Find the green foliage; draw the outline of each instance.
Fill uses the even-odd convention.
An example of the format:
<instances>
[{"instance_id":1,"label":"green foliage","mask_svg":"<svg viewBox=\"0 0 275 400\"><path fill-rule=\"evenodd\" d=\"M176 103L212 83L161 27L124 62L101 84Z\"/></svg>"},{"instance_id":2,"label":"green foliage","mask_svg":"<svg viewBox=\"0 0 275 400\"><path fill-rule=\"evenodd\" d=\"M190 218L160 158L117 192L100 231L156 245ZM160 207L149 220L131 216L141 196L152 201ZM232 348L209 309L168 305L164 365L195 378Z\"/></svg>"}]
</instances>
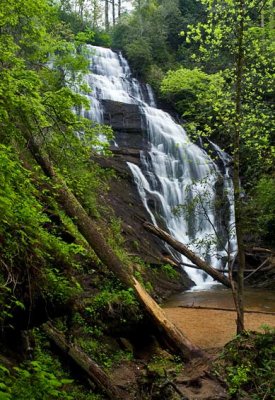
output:
<instances>
[{"instance_id":1,"label":"green foliage","mask_svg":"<svg viewBox=\"0 0 275 400\"><path fill-rule=\"evenodd\" d=\"M124 360L131 360L133 356L132 351L122 351L117 345L116 341L105 335L110 332L114 335L118 332L126 331L131 328L127 325L135 324L142 316L140 312L138 303L136 300L132 289L125 290L110 284L108 288L105 282L105 287L95 296L85 301L85 308L82 314L76 313L73 317L73 326L77 331L75 342L89 355L104 368L110 369Z\"/></svg>"},{"instance_id":2,"label":"green foliage","mask_svg":"<svg viewBox=\"0 0 275 400\"><path fill-rule=\"evenodd\" d=\"M164 272L167 276L168 278L173 279L177 278L178 276L177 270L176 272L175 269L169 264L164 264L166 265L162 265L161 268L162 272Z\"/></svg>"},{"instance_id":3,"label":"green foliage","mask_svg":"<svg viewBox=\"0 0 275 400\"><path fill-rule=\"evenodd\" d=\"M107 154L107 143L101 143L101 134L108 138L112 135L111 129L99 125L81 116L80 109L90 107L88 100L79 93L82 76L87 67L87 59L81 54L80 45L84 42L93 40L93 31L82 29L75 37L59 18L57 7L46 0L34 1L12 0L7 4L0 4L1 24L0 48L1 52L0 81L0 116L1 122L0 145L0 162L1 166L0 187L0 242L1 256L0 263L1 307L10 318L19 293L28 302L32 303L36 296L42 296L53 302L65 302L78 293L81 289L79 284L68 273L69 269L79 268L79 260L88 253L83 246L63 241L62 235L65 228L61 219L56 225L51 219L52 209L59 219L60 212L52 195L56 189L37 166L27 151L30 136L38 145L42 152L47 154L58 166L58 172L91 214L99 216L96 200L98 195L106 190L108 177L97 164L90 161L92 153ZM30 172L23 168L18 155L24 162ZM10 288L15 296L15 301L8 295Z\"/></svg>"},{"instance_id":4,"label":"green foliage","mask_svg":"<svg viewBox=\"0 0 275 400\"><path fill-rule=\"evenodd\" d=\"M173 13L172 7L166 7L153 0L142 2L131 15L124 16L113 29L112 34L113 46L121 48L125 53L135 73L141 77L147 79L151 77L150 71L153 69L166 70L173 61L173 57L170 50L169 42L169 38L174 38L172 32L169 37L169 27L173 30L175 26L172 22L172 18L171 13ZM175 13L179 12L175 4L176 9Z\"/></svg>"},{"instance_id":5,"label":"green foliage","mask_svg":"<svg viewBox=\"0 0 275 400\"><path fill-rule=\"evenodd\" d=\"M175 377L180 371L182 367L182 363L181 360L176 357L174 358L164 353L164 354L153 356L149 363L148 362L148 367L147 367L150 374L150 375L154 375L158 377L159 378L167 378L167 371L169 371L169 375Z\"/></svg>"},{"instance_id":6,"label":"green foliage","mask_svg":"<svg viewBox=\"0 0 275 400\"><path fill-rule=\"evenodd\" d=\"M275 334L274 329L265 327L265 334L252 332L238 336L226 346L221 358L215 365L216 372L220 378L224 379L228 386L229 393L232 395L237 395L241 398L250 398L254 400L269 399L273 399L274 395L275 382L274 378L275 358L275 348L274 344Z\"/></svg>"},{"instance_id":7,"label":"green foliage","mask_svg":"<svg viewBox=\"0 0 275 400\"><path fill-rule=\"evenodd\" d=\"M119 350L114 350L111 342L111 344L107 342L105 344L102 339L98 340L99 339L83 338L79 338L76 343L89 355L104 368L108 370L119 364L124 360L131 360L133 357L132 353Z\"/></svg>"},{"instance_id":8,"label":"green foliage","mask_svg":"<svg viewBox=\"0 0 275 400\"><path fill-rule=\"evenodd\" d=\"M150 69L147 75L147 80L153 88L155 91L159 91L160 85L161 82L164 77L164 73L161 67L155 64L150 65Z\"/></svg>"},{"instance_id":9,"label":"green foliage","mask_svg":"<svg viewBox=\"0 0 275 400\"><path fill-rule=\"evenodd\" d=\"M85 43L95 44L96 45L106 47L110 47L111 41L109 34L101 29L102 23L102 9L99 0L61 0L57 6L59 19L64 22L75 35L83 37L83 33L89 31L93 33L84 39Z\"/></svg>"},{"instance_id":10,"label":"green foliage","mask_svg":"<svg viewBox=\"0 0 275 400\"><path fill-rule=\"evenodd\" d=\"M68 244L62 241L57 232L49 232L47 226L52 222L44 212L43 206L38 200L40 194L33 182L31 173L24 169L11 148L0 144L0 162L1 166L0 185L0 210L2 218L0 224L0 247L1 251L0 266L0 294L1 320L3 324L5 319L12 316L13 312L21 303L17 297L18 282L26 282L33 281L32 286L33 295L44 294L48 300L64 302L81 290L78 284L64 275L61 268L65 265L77 266L76 256L86 253L83 247L74 243Z\"/></svg>"},{"instance_id":11,"label":"green foliage","mask_svg":"<svg viewBox=\"0 0 275 400\"><path fill-rule=\"evenodd\" d=\"M240 150L242 167L247 179L251 182L261 174L269 170L274 160L274 148L270 134L274 129L274 120L272 116L275 107L270 101L270 97L274 92L274 78L272 62L274 51L273 39L274 35L274 25L267 23L260 27L257 18L264 16L267 20L272 19L271 4L268 0L263 5L256 1L244 1L243 12L237 1L214 0L216 1L201 0L207 11L207 22L202 21L195 25L190 25L185 40L199 44L193 58L200 67L209 70L209 63L215 64L215 60L220 60L225 51L227 56L225 65L216 64L218 70L225 69L221 74L223 78L223 93L219 93L218 101L214 102L214 114L211 107L205 116L209 118L212 127L213 122L220 131L232 142L232 134L235 130L236 123L239 127L241 139ZM243 73L241 81L241 115L237 116L235 108L236 70L236 56L238 48L238 26L240 20L243 20L243 44L244 48ZM233 152L235 147L233 145L227 149ZM217 120L215 111L217 111L219 117Z\"/></svg>"},{"instance_id":12,"label":"green foliage","mask_svg":"<svg viewBox=\"0 0 275 400\"><path fill-rule=\"evenodd\" d=\"M87 59L79 53L79 44L86 40L91 40L92 32L88 30L79 33L74 44L62 36L62 30L63 26L59 24L55 8L50 6L47 1L34 2L28 1L29 8L21 1L17 2L13 1L9 2L10 8L5 7L1 10L3 17L2 33L0 43L0 47L10 49L3 54L3 65L0 69L0 93L6 93L0 103L0 114L3 120L2 134L5 140L9 140L16 135L18 139L31 134L40 140L40 144L54 157L69 158L75 151L84 153L87 161L91 151L101 144L102 148L106 147L98 137L102 134L110 135L110 130L98 126L74 111L74 109L87 108L89 104L86 98L78 93L82 75L87 69ZM20 19L16 18L13 22L10 16L12 12L20 14ZM28 18L32 13L38 17L32 19L33 23L29 24ZM76 144L77 136L82 138L82 146ZM30 49L25 45L25 41L32 44ZM18 42L18 31L22 38Z\"/></svg>"},{"instance_id":13,"label":"green foliage","mask_svg":"<svg viewBox=\"0 0 275 400\"><path fill-rule=\"evenodd\" d=\"M36 192L30 181L30 175L21 165L16 156L11 149L4 145L0 145L1 180L0 189L0 211L2 216L0 232L5 242L5 252L8 258L13 258L16 253L22 251L27 248L30 240L32 243L39 242L39 237L36 238L38 228L48 221L47 217L43 214L41 205L37 201L34 196ZM16 236L16 241L13 240Z\"/></svg>"},{"instance_id":14,"label":"green foliage","mask_svg":"<svg viewBox=\"0 0 275 400\"><path fill-rule=\"evenodd\" d=\"M103 321L104 320L103 316L108 316L111 320L116 319L119 323L123 325L127 324L131 320L138 320L142 317L139 309L139 305L134 295L133 289L126 289L128 290L117 288L118 289L112 288L105 289L103 288L98 295L95 296L87 305L85 309L88 316L92 319L94 324L99 319Z\"/></svg>"},{"instance_id":15,"label":"green foliage","mask_svg":"<svg viewBox=\"0 0 275 400\"><path fill-rule=\"evenodd\" d=\"M109 290L103 291L105 290L102 291L94 298L93 303L95 310L100 310L104 309L107 305L109 306L113 304L123 304L126 306L130 306L137 305L137 301L134 296L133 289L129 288L131 289L110 292Z\"/></svg>"},{"instance_id":16,"label":"green foliage","mask_svg":"<svg viewBox=\"0 0 275 400\"><path fill-rule=\"evenodd\" d=\"M100 396L90 393L71 379L69 378L67 373L63 369L61 363L55 358L51 354L48 350L48 346L39 334L35 333L37 346L35 351L34 360L25 362L16 367L9 369L0 364L0 400L51 400L55 398L65 400L100 400Z\"/></svg>"},{"instance_id":17,"label":"green foliage","mask_svg":"<svg viewBox=\"0 0 275 400\"><path fill-rule=\"evenodd\" d=\"M189 133L198 136L208 136L212 134L218 134L222 124L225 124L225 119L221 120L221 118L226 112L230 105L230 99L225 90L225 79L221 71L214 74L208 74L199 68L188 69L182 67L175 71L169 71L165 76L161 84L161 91L165 98L175 104L177 109L187 122L186 126ZM229 121L229 114L226 120Z\"/></svg>"},{"instance_id":18,"label":"green foliage","mask_svg":"<svg viewBox=\"0 0 275 400\"><path fill-rule=\"evenodd\" d=\"M273 114L275 109L271 99L274 94L274 77L272 61L274 54L274 27L271 1L262 2L243 0L243 9L237 0L230 1L222 0L201 0L200 2L205 11L205 17L195 24L190 24L181 34L193 51L192 58L193 68L179 68L168 72L162 81L161 90L164 98L174 104L186 121L186 128L193 137L202 136L209 137L220 144L225 150L233 155L239 154L240 162L240 172L242 179L242 184L250 195L251 203L247 208L251 210L257 204L257 213L261 216L254 226L246 224L246 228L250 233L257 226L258 234L266 232L266 238L271 241L270 233L273 228L272 207L271 203L266 207L263 198L267 198L263 184L258 184L267 175L274 172L274 143L271 132L275 130ZM242 73L241 78L236 75L237 68L236 63L240 34L239 25L241 20L243 24L242 40L244 50L242 64ZM239 78L240 111L236 104L236 90ZM239 132L240 139L237 146L235 139L236 132ZM260 200L263 200L263 207L260 206ZM242 206L242 211L247 210ZM258 25L261 18L261 26ZM272 184L268 182L270 189Z\"/></svg>"},{"instance_id":19,"label":"green foliage","mask_svg":"<svg viewBox=\"0 0 275 400\"><path fill-rule=\"evenodd\" d=\"M65 391L65 385L71 384L72 380L65 378L61 379L51 372L48 366L44 365L44 358L43 362L36 360L15 368L12 374L7 369L0 365L0 398L8 400L18 399L19 400L29 399L42 400L57 398L65 400L73 400L73 397Z\"/></svg>"},{"instance_id":20,"label":"green foliage","mask_svg":"<svg viewBox=\"0 0 275 400\"><path fill-rule=\"evenodd\" d=\"M43 286L40 291L45 294L47 299L53 302L63 303L73 298L82 291L80 284L75 280L71 278L70 280L66 277L56 268L46 268L44 273L44 277L45 281Z\"/></svg>"},{"instance_id":21,"label":"green foliage","mask_svg":"<svg viewBox=\"0 0 275 400\"><path fill-rule=\"evenodd\" d=\"M178 61L188 60L188 55L190 45L186 45L183 37L179 34L182 29L187 31L187 25L196 21L201 15L201 6L199 2L184 1L178 0L152 0L136 2L135 11L128 15L124 15L118 22L112 30L112 43L113 47L122 49L127 56L136 74L152 84L158 91L161 78L165 72L175 66ZM144 64L139 64L140 59ZM142 46L144 46L144 50L142 53Z\"/></svg>"},{"instance_id":22,"label":"green foliage","mask_svg":"<svg viewBox=\"0 0 275 400\"><path fill-rule=\"evenodd\" d=\"M122 222L119 218L115 217L111 216L113 217L110 217L108 227L109 225L107 241L108 243L119 258L125 265L129 264L130 259L124 247L124 244L125 240L122 234L122 225L121 227Z\"/></svg>"},{"instance_id":23,"label":"green foliage","mask_svg":"<svg viewBox=\"0 0 275 400\"><path fill-rule=\"evenodd\" d=\"M148 73L150 65L152 61L150 42L149 44L145 39L141 38L135 40L128 44L125 49L126 55L135 73L144 76Z\"/></svg>"},{"instance_id":24,"label":"green foliage","mask_svg":"<svg viewBox=\"0 0 275 400\"><path fill-rule=\"evenodd\" d=\"M251 366L250 364L244 365L242 364L236 367L228 367L227 370L228 376L227 380L229 387L229 394L232 395L236 394L240 389L242 385L246 384L249 380L249 374L251 370Z\"/></svg>"},{"instance_id":25,"label":"green foliage","mask_svg":"<svg viewBox=\"0 0 275 400\"><path fill-rule=\"evenodd\" d=\"M107 33L103 31L96 30L94 36L94 38L92 44L97 45L95 46L107 47L111 47L112 42L111 40L111 36Z\"/></svg>"},{"instance_id":26,"label":"green foliage","mask_svg":"<svg viewBox=\"0 0 275 400\"><path fill-rule=\"evenodd\" d=\"M174 389L171 389L167 383L169 381L171 382L175 380L178 374L182 371L183 365L181 360L177 357L171 357L168 353L160 351L150 359L147 365L147 377L143 378L145 384L144 387L145 388L144 398L164 399L174 399L175 394Z\"/></svg>"},{"instance_id":27,"label":"green foliage","mask_svg":"<svg viewBox=\"0 0 275 400\"><path fill-rule=\"evenodd\" d=\"M7 285L8 282L4 280L2 275L0 275L0 326L3 331L6 327L11 327L10 321L13 316L13 313L19 309L24 310L25 308L24 304L16 298L12 292L12 291ZM0 262L3 263L3 260Z\"/></svg>"},{"instance_id":28,"label":"green foliage","mask_svg":"<svg viewBox=\"0 0 275 400\"><path fill-rule=\"evenodd\" d=\"M134 273L135 278L137 279L146 290L149 293L153 293L153 287L150 281L144 281L144 277L141 271L136 270ZM141 265L145 266L142 264L141 264Z\"/></svg>"},{"instance_id":29,"label":"green foliage","mask_svg":"<svg viewBox=\"0 0 275 400\"><path fill-rule=\"evenodd\" d=\"M255 222L256 230L261 233L261 234L267 242L274 243L275 215L275 204L274 200L275 196L275 181L274 177L263 176L257 184L255 189L253 193L253 199L251 203L251 208L250 213L251 217Z\"/></svg>"},{"instance_id":30,"label":"green foliage","mask_svg":"<svg viewBox=\"0 0 275 400\"><path fill-rule=\"evenodd\" d=\"M90 298L85 301L85 311L83 315L86 322L85 325L85 332L90 335L86 338L96 340L102 338L102 333L112 332L112 335L116 334L121 335L121 332L126 332L131 331L132 327L136 325L142 319L143 315L138 302L135 297L133 289L125 289L118 283L112 282L102 282L102 288L95 296Z\"/></svg>"}]
</instances>

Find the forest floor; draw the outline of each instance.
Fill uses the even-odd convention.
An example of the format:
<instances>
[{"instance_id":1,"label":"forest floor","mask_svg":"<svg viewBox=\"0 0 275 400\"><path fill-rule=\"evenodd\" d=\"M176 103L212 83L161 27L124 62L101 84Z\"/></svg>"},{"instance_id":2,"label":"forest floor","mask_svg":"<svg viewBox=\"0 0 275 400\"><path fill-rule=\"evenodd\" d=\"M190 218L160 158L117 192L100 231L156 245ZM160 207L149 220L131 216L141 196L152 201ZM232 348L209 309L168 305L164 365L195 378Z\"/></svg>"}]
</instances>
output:
<instances>
[{"instance_id":1,"label":"forest floor","mask_svg":"<svg viewBox=\"0 0 275 400\"><path fill-rule=\"evenodd\" d=\"M191 342L205 349L209 358L194 358L182 366L181 370L176 373L170 363L171 355L155 346L155 341L140 350L134 363L129 361L116 368L112 375L114 382L128 394L127 399L136 398L135 393L140 392L141 388L146 388L146 395L137 398L145 398L168 399L174 392L174 397L183 400L227 400L231 398L224 382L220 381L214 373L215 365L225 345L234 338L236 330L235 320L236 316L235 311L228 311L203 308L203 309L178 306L180 307L163 307L166 315L188 338ZM245 315L246 329L263 332L260 325L267 325L275 328L275 313L255 312L248 311ZM241 397L246 400L251 397Z\"/></svg>"},{"instance_id":2,"label":"forest floor","mask_svg":"<svg viewBox=\"0 0 275 400\"><path fill-rule=\"evenodd\" d=\"M218 358L224 346L234 338L236 331L236 325L235 321L236 315L235 311L229 310L220 310L205 308L195 308L179 306L180 307L165 307L164 310L167 316L188 338L193 343L203 348L210 357L208 361L199 358L195 358L185 365L182 371L173 381L174 387L179 395L177 398L188 400L227 400L231 397L226 390L225 386L213 373L213 364ZM263 333L262 325L267 325L271 327L275 327L275 313L255 312L248 311L245 315L245 325L247 330L258 331ZM240 398L246 400L250 399L250 395L248 395ZM168 398L164 392L162 399Z\"/></svg>"},{"instance_id":3,"label":"forest floor","mask_svg":"<svg viewBox=\"0 0 275 400\"><path fill-rule=\"evenodd\" d=\"M236 322L235 324L236 315L235 311L227 311L221 310L178 307L174 307L170 308L165 308L165 312L168 318L187 336L190 341L204 349L223 347L228 342L233 339L236 332ZM245 314L245 326L247 330L263 331L260 327L263 325L267 325L275 328L275 313L265 313L250 312Z\"/></svg>"}]
</instances>

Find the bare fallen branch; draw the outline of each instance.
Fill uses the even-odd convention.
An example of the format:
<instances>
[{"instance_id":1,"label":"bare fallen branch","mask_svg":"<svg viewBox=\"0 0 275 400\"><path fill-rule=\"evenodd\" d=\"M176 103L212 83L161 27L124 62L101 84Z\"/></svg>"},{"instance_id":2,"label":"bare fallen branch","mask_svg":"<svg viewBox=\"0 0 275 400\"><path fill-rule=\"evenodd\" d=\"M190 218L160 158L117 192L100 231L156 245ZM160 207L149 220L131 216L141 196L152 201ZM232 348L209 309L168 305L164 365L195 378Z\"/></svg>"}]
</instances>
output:
<instances>
[{"instance_id":1,"label":"bare fallen branch","mask_svg":"<svg viewBox=\"0 0 275 400\"><path fill-rule=\"evenodd\" d=\"M155 226L148 222L145 222L143 225L146 230L152 233L158 237L163 240L176 250L185 256L194 264L200 269L210 275L213 279L218 281L231 289L231 285L229 279L223 274L212 267L199 257L186 246L180 242L175 239L165 231Z\"/></svg>"}]
</instances>

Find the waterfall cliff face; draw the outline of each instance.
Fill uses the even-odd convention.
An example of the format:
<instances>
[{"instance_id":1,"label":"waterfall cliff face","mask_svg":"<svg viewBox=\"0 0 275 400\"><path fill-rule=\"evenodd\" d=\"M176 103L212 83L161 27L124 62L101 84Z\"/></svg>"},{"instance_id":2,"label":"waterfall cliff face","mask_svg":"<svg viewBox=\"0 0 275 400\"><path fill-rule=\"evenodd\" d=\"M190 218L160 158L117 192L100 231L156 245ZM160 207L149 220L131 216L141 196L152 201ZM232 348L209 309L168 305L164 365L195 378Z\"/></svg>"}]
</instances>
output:
<instances>
[{"instance_id":1,"label":"waterfall cliff face","mask_svg":"<svg viewBox=\"0 0 275 400\"><path fill-rule=\"evenodd\" d=\"M91 97L91 109L86 116L99 122L103 122L104 102L112 101L135 105L142 121L142 126L147 143L146 150L140 152L141 166L128 162L128 166L132 173L143 204L150 216L153 223L167 229L173 237L187 245L200 254L216 267L220 267L228 249L235 252L235 242L232 233L231 225L234 220L232 201L232 184L228 169L229 158L217 145L210 143L213 150L212 158L200 147L191 142L183 128L175 122L169 114L157 108L155 102L153 93L149 85L142 84L132 77L127 61L120 54L104 48L90 46L91 54L90 66L91 72L86 79L92 90ZM212 280L200 271L190 268L186 268L192 280L199 286ZM189 261L167 248L180 262L185 263ZM213 160L214 156L218 159L218 163Z\"/></svg>"}]
</instances>

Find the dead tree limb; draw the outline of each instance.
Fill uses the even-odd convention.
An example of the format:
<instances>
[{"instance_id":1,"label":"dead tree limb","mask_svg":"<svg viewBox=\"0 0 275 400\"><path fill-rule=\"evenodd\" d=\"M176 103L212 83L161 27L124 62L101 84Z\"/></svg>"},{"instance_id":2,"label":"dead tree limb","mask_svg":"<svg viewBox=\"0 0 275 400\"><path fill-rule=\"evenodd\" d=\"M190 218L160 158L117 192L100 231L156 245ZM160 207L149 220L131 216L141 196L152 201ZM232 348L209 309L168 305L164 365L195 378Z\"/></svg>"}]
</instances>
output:
<instances>
[{"instance_id":1,"label":"dead tree limb","mask_svg":"<svg viewBox=\"0 0 275 400\"><path fill-rule=\"evenodd\" d=\"M268 257L267 259L265 259L261 265L254 270L248 275L243 279L246 280L248 279L264 267L270 260Z\"/></svg>"},{"instance_id":2,"label":"dead tree limb","mask_svg":"<svg viewBox=\"0 0 275 400\"><path fill-rule=\"evenodd\" d=\"M236 312L236 309L234 308L229 308L213 307L203 306L199 306L189 305L191 306L185 305L180 305L177 307L185 309L193 309L208 310L213 311L211 310L217 311ZM274 315L275 317L275 312L269 311L271 312L266 311L250 310L244 310L244 313L247 314L257 314Z\"/></svg>"},{"instance_id":3,"label":"dead tree limb","mask_svg":"<svg viewBox=\"0 0 275 400\"><path fill-rule=\"evenodd\" d=\"M253 252L258 253L264 253L273 254L274 252L272 250L264 248L258 247L254 247L250 250Z\"/></svg>"},{"instance_id":4,"label":"dead tree limb","mask_svg":"<svg viewBox=\"0 0 275 400\"><path fill-rule=\"evenodd\" d=\"M56 330L51 324L47 323L42 326L43 330L49 339L79 367L84 371L88 378L90 378L93 383L112 400L121 400L122 394L119 390L114 384L108 376L90 357L77 346L73 344L69 344L65 339L62 333Z\"/></svg>"},{"instance_id":5,"label":"dead tree limb","mask_svg":"<svg viewBox=\"0 0 275 400\"><path fill-rule=\"evenodd\" d=\"M145 222L143 226L148 231L152 233L156 236L163 240L176 250L185 256L194 264L200 269L204 271L212 277L213 279L218 281L231 289L231 285L229 279L224 275L212 267L194 253L183 244L175 239L165 231L159 228L148 222Z\"/></svg>"}]
</instances>

